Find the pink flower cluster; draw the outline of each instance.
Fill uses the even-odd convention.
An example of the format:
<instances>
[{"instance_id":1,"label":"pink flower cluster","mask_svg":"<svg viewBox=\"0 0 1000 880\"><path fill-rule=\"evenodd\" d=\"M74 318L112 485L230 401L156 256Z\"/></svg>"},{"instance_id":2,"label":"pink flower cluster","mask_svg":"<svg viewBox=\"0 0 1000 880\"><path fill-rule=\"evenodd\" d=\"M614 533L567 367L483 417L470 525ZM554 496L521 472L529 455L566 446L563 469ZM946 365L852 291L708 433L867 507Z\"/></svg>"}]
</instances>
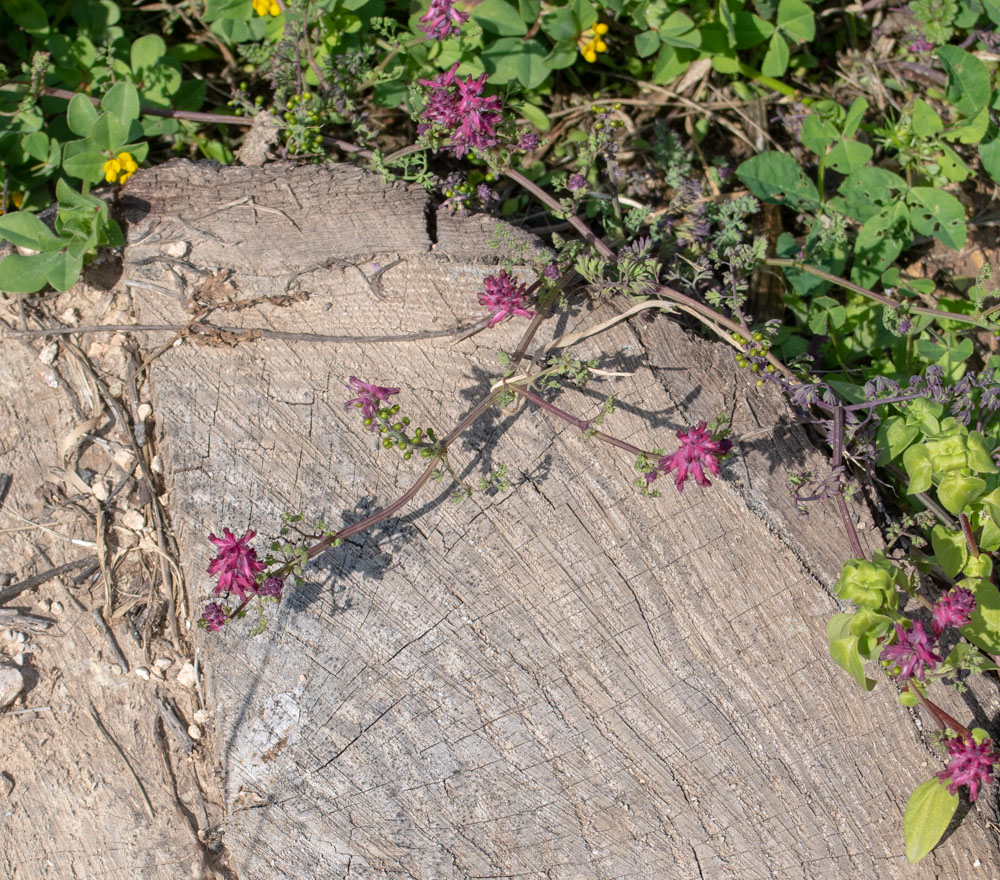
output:
<instances>
[{"instance_id":1,"label":"pink flower cluster","mask_svg":"<svg viewBox=\"0 0 1000 880\"><path fill-rule=\"evenodd\" d=\"M509 316L533 317L535 312L525 307L529 299L525 284L518 285L515 279L502 269L499 274L485 277L484 290L479 293L479 302L493 313L485 327L491 328Z\"/></svg>"},{"instance_id":2,"label":"pink flower cluster","mask_svg":"<svg viewBox=\"0 0 1000 880\"><path fill-rule=\"evenodd\" d=\"M472 148L483 149L495 146L497 142L497 127L502 118L502 104L498 96L482 97L487 76L484 72L479 78L455 76L458 66L457 61L451 69L432 80L419 80L420 84L431 90L423 115L425 122L418 125L418 133L422 135L434 125L438 125L447 131L451 139L451 146L456 156L462 157Z\"/></svg>"},{"instance_id":3,"label":"pink flower cluster","mask_svg":"<svg viewBox=\"0 0 1000 880\"><path fill-rule=\"evenodd\" d=\"M956 587L939 598L932 611L932 634L927 633L922 622L913 620L910 630L899 624L894 624L897 639L894 643L883 648L880 655L881 659L888 662L890 674L902 681L915 678L923 683L927 672L933 672L944 659L937 650L939 637L946 628L960 628L968 624L976 607L975 595L964 587Z\"/></svg>"},{"instance_id":4,"label":"pink flower cluster","mask_svg":"<svg viewBox=\"0 0 1000 880\"><path fill-rule=\"evenodd\" d=\"M430 6L426 14L419 19L421 28L427 36L439 40L444 40L460 33L461 25L469 19L469 14L456 9L454 0L431 0Z\"/></svg>"},{"instance_id":5,"label":"pink flower cluster","mask_svg":"<svg viewBox=\"0 0 1000 880\"><path fill-rule=\"evenodd\" d=\"M975 802L978 796L980 785L993 783L994 765L1000 762L1000 755L994 750L992 741L988 738L978 744L969 736L961 736L948 739L946 746L951 760L945 770L938 772L937 776L943 782L948 783L949 792L954 795L958 793L958 788L963 785L968 786L970 802Z\"/></svg>"},{"instance_id":6,"label":"pink flower cluster","mask_svg":"<svg viewBox=\"0 0 1000 880\"><path fill-rule=\"evenodd\" d=\"M257 575L265 569L265 564L257 558L256 551L248 546L249 542L257 533L249 529L242 537L238 538L225 528L222 538L209 534L209 540L219 548L219 552L209 565L208 573L218 575L218 582L214 590L215 595L224 595L235 594L243 602L252 594L258 592Z\"/></svg>"},{"instance_id":7,"label":"pink flower cluster","mask_svg":"<svg viewBox=\"0 0 1000 880\"><path fill-rule=\"evenodd\" d=\"M350 376L347 387L353 392L357 392L358 396L345 402L345 408L356 406L361 408L363 418L372 420L369 425L370 431L375 432L378 428L376 420L379 411L392 395L398 394L401 389L374 385L363 381L354 376Z\"/></svg>"},{"instance_id":8,"label":"pink flower cluster","mask_svg":"<svg viewBox=\"0 0 1000 880\"><path fill-rule=\"evenodd\" d=\"M271 576L258 583L258 575L265 570L265 563L258 559L256 551L248 545L257 533L249 529L239 539L229 529L224 529L222 538L210 533L209 539L218 549L218 553L208 566L207 572L218 576L218 581L213 591L216 596L225 597L235 595L243 604L254 595L280 599L284 583L282 578ZM213 632L221 629L228 619L229 611L225 606L213 601L205 607L202 617L203 625Z\"/></svg>"},{"instance_id":9,"label":"pink flower cluster","mask_svg":"<svg viewBox=\"0 0 1000 880\"><path fill-rule=\"evenodd\" d=\"M710 486L711 482L706 475L706 471L716 476L720 475L720 461L732 447L731 440L715 438L708 429L705 421L700 421L697 425L685 430L678 431L676 435L680 442L680 446L676 452L661 457L652 470L645 477L647 484L654 482L660 474L666 474L676 471L673 482L681 493L688 478L693 476L697 484L702 487Z\"/></svg>"}]
</instances>

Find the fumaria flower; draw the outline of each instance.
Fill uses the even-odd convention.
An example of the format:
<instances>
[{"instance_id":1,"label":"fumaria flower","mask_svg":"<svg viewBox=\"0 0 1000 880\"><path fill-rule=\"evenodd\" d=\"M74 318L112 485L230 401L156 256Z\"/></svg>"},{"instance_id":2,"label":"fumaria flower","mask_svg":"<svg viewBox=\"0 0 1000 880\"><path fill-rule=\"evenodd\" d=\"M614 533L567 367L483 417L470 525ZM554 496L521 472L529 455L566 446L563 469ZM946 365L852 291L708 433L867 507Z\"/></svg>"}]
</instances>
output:
<instances>
[{"instance_id":1,"label":"fumaria flower","mask_svg":"<svg viewBox=\"0 0 1000 880\"><path fill-rule=\"evenodd\" d=\"M217 602L211 602L206 606L202 616L205 627L209 630L214 632L219 630L224 626L226 619L226 614L223 608Z\"/></svg>"},{"instance_id":2,"label":"fumaria flower","mask_svg":"<svg viewBox=\"0 0 1000 880\"><path fill-rule=\"evenodd\" d=\"M418 126L418 133L423 134L434 125L440 125L450 136L452 149L457 157L462 158L471 148L483 149L497 145L497 127L502 118L502 104L498 96L483 96L487 73L477 78L470 77L462 78L455 75L459 65L456 61L450 70L431 80L420 79L419 83L431 90L422 116L425 122Z\"/></svg>"},{"instance_id":3,"label":"fumaria flower","mask_svg":"<svg viewBox=\"0 0 1000 880\"><path fill-rule=\"evenodd\" d=\"M956 587L939 598L932 611L932 629L935 636L939 636L944 629L949 627L960 628L968 624L977 606L975 597L971 590L963 587Z\"/></svg>"},{"instance_id":4,"label":"fumaria flower","mask_svg":"<svg viewBox=\"0 0 1000 880\"><path fill-rule=\"evenodd\" d=\"M351 390L358 393L357 397L353 398L345 403L345 408L356 406L361 408L363 418L372 420L369 426L371 431L377 431L375 420L381 405L387 401L391 395L398 394L401 389L374 385L363 381L354 376L350 376L347 387Z\"/></svg>"},{"instance_id":5,"label":"fumaria flower","mask_svg":"<svg viewBox=\"0 0 1000 880\"><path fill-rule=\"evenodd\" d=\"M686 480L693 476L698 485L704 487L710 486L711 482L706 475L706 471L716 476L720 474L720 460L730 451L732 444L730 440L714 437L708 429L705 421L700 421L697 425L685 430L678 431L676 435L681 444L676 452L661 457L651 471L646 474L646 481L649 485L661 474L666 474L676 471L674 479L678 491L682 492Z\"/></svg>"},{"instance_id":6,"label":"fumaria flower","mask_svg":"<svg viewBox=\"0 0 1000 880\"><path fill-rule=\"evenodd\" d=\"M935 652L936 642L932 642L926 633L922 621L913 621L910 630L904 629L899 623L895 624L896 642L883 648L880 657L889 664L889 673L900 680L905 680L915 677L923 683L927 671L932 671L941 663L943 658Z\"/></svg>"},{"instance_id":7,"label":"fumaria flower","mask_svg":"<svg viewBox=\"0 0 1000 880\"><path fill-rule=\"evenodd\" d=\"M515 279L502 269L498 275L488 276L484 279L484 289L478 296L480 304L486 306L493 314L485 327L490 328L511 315L533 318L535 312L526 307L528 300L526 285L522 284L518 285Z\"/></svg>"},{"instance_id":8,"label":"fumaria flower","mask_svg":"<svg viewBox=\"0 0 1000 880\"><path fill-rule=\"evenodd\" d=\"M980 785L993 783L994 765L1000 762L1000 757L994 749L991 739L987 738L978 744L969 736L948 738L946 745L951 760L945 770L938 772L937 776L943 782L948 783L949 792L954 795L962 785L967 786L969 790L969 799L972 803L978 798Z\"/></svg>"},{"instance_id":9,"label":"fumaria flower","mask_svg":"<svg viewBox=\"0 0 1000 880\"><path fill-rule=\"evenodd\" d=\"M242 537L238 538L225 528L222 538L210 533L209 540L219 548L219 553L209 564L208 573L218 575L218 582L214 591L216 595L236 594L242 602L258 591L257 575L265 569L265 564L257 558L256 551L248 546L249 542L257 533L249 529Z\"/></svg>"},{"instance_id":10,"label":"fumaria flower","mask_svg":"<svg viewBox=\"0 0 1000 880\"><path fill-rule=\"evenodd\" d=\"M443 40L460 33L461 25L468 20L469 14L456 9L454 0L431 0L430 6L426 14L419 19L420 27L429 37L439 40Z\"/></svg>"}]
</instances>

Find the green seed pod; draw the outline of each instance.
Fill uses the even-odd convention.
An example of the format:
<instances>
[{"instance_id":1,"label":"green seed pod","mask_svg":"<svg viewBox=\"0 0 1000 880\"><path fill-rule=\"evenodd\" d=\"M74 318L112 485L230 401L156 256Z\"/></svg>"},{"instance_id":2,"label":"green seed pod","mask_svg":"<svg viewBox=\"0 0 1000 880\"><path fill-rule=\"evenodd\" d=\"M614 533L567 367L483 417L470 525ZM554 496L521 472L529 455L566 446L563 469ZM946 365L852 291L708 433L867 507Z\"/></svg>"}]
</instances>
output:
<instances>
[{"instance_id":1,"label":"green seed pod","mask_svg":"<svg viewBox=\"0 0 1000 880\"><path fill-rule=\"evenodd\" d=\"M599 121L594 124L594 128L596 132L597 131L603 130L604 126L604 125L603 121Z\"/></svg>"},{"instance_id":2,"label":"green seed pod","mask_svg":"<svg viewBox=\"0 0 1000 880\"><path fill-rule=\"evenodd\" d=\"M757 331L752 334L752 338L754 342L759 342L763 341L764 337L760 331Z\"/></svg>"},{"instance_id":3,"label":"green seed pod","mask_svg":"<svg viewBox=\"0 0 1000 880\"><path fill-rule=\"evenodd\" d=\"M753 372L759 372L760 368L759 364L754 363L750 365L750 370Z\"/></svg>"},{"instance_id":4,"label":"green seed pod","mask_svg":"<svg viewBox=\"0 0 1000 880\"><path fill-rule=\"evenodd\" d=\"M393 442L390 438L386 438L382 440L382 446L387 449L393 447Z\"/></svg>"}]
</instances>

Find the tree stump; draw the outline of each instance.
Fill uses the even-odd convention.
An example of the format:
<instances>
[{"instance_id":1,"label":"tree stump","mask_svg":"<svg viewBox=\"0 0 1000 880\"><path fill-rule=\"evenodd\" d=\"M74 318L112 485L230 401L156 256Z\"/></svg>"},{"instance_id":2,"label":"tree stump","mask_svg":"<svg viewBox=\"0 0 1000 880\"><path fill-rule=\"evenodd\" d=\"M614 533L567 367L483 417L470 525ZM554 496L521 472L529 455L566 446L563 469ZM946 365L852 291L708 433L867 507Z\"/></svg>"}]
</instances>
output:
<instances>
[{"instance_id":1,"label":"tree stump","mask_svg":"<svg viewBox=\"0 0 1000 880\"><path fill-rule=\"evenodd\" d=\"M724 345L701 341L664 317L632 319L572 350L617 374L558 394L558 405L589 419L610 395L617 403L604 428L644 448L674 447L674 431L724 411L732 413L736 453L710 490L691 486L650 500L633 488L633 461L533 407L487 413L453 449L455 463L470 480L505 462L514 489L451 504L448 480L426 490L395 518L320 557L259 638L248 619L201 638L228 817L223 833L241 877L474 878L977 878L996 875L995 795L980 799L962 826L916 868L903 858L902 811L909 792L940 767L917 715L899 706L890 681L865 694L829 660L824 625L840 605L830 591L849 548L832 505L797 514L786 487L788 473L826 467L775 389L755 390ZM121 201L129 232L122 282L133 287L142 326L186 327L199 308L218 329L147 330L149 347L168 345L153 363L156 425L186 577L190 623L210 596L208 533L227 528L275 535L285 509L336 527L362 518L400 495L420 470L379 445L345 406L348 376L403 389L397 400L415 424L448 431L502 374L496 354L513 349L525 324L516 320L457 342L456 329L480 319L476 293L502 253L525 262L537 245L506 227L499 252L487 246L495 221L434 212L426 193L342 166L231 168L177 161L135 175ZM622 308L611 302L574 310L545 324L538 341L594 325ZM861 539L875 549L881 540L865 516Z\"/></svg>"}]
</instances>

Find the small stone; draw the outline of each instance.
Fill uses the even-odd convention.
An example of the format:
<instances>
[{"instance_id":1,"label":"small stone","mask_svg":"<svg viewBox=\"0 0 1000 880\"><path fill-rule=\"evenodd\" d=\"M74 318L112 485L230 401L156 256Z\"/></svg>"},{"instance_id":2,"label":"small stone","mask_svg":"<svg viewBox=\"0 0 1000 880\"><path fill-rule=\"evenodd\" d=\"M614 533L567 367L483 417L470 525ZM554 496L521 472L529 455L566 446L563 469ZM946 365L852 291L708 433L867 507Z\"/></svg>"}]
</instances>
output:
<instances>
[{"instance_id":1,"label":"small stone","mask_svg":"<svg viewBox=\"0 0 1000 880\"><path fill-rule=\"evenodd\" d=\"M145 421L152 415L152 409L151 405L147 403L144 403L139 405L137 412L138 417L140 421Z\"/></svg>"},{"instance_id":2,"label":"small stone","mask_svg":"<svg viewBox=\"0 0 1000 880\"><path fill-rule=\"evenodd\" d=\"M125 472L131 472L134 461L133 453L127 449L120 449L115 452L113 457L116 464Z\"/></svg>"},{"instance_id":3,"label":"small stone","mask_svg":"<svg viewBox=\"0 0 1000 880\"><path fill-rule=\"evenodd\" d=\"M195 722L202 725L206 723L210 719L210 714L206 709L200 709L195 711L193 715Z\"/></svg>"},{"instance_id":4,"label":"small stone","mask_svg":"<svg viewBox=\"0 0 1000 880\"><path fill-rule=\"evenodd\" d=\"M24 656L23 652L20 652L15 655L13 659L15 664L19 667L23 666L24 662Z\"/></svg>"},{"instance_id":5,"label":"small stone","mask_svg":"<svg viewBox=\"0 0 1000 880\"><path fill-rule=\"evenodd\" d=\"M161 474L163 473L163 467L161 455L157 454L152 457L150 464L150 468L154 473Z\"/></svg>"},{"instance_id":6,"label":"small stone","mask_svg":"<svg viewBox=\"0 0 1000 880\"><path fill-rule=\"evenodd\" d=\"M54 601L51 605L51 612L55 615L60 615L63 611L63 607L62 603L58 601Z\"/></svg>"},{"instance_id":7,"label":"small stone","mask_svg":"<svg viewBox=\"0 0 1000 880\"><path fill-rule=\"evenodd\" d=\"M47 613L51 610L52 606L52 601L46 598L39 601L39 608L42 612Z\"/></svg>"},{"instance_id":8,"label":"small stone","mask_svg":"<svg viewBox=\"0 0 1000 880\"><path fill-rule=\"evenodd\" d=\"M24 632L16 632L14 639L15 642L23 645L26 641L26 636Z\"/></svg>"},{"instance_id":9,"label":"small stone","mask_svg":"<svg viewBox=\"0 0 1000 880\"><path fill-rule=\"evenodd\" d=\"M165 680L164 671L154 666L150 671L151 671L152 676L158 680Z\"/></svg>"},{"instance_id":10,"label":"small stone","mask_svg":"<svg viewBox=\"0 0 1000 880\"><path fill-rule=\"evenodd\" d=\"M69 307L64 312L59 315L59 320L64 324L74 326L79 322L79 313L77 309L73 307Z\"/></svg>"},{"instance_id":11,"label":"small stone","mask_svg":"<svg viewBox=\"0 0 1000 880\"><path fill-rule=\"evenodd\" d=\"M58 351L58 343L53 341L49 343L39 352L38 359L43 363L47 365L52 365L57 357Z\"/></svg>"},{"instance_id":12,"label":"small stone","mask_svg":"<svg viewBox=\"0 0 1000 880\"><path fill-rule=\"evenodd\" d=\"M169 256L178 259L185 257L189 251L190 247L190 243L182 240L169 242L164 248L164 253Z\"/></svg>"},{"instance_id":13,"label":"small stone","mask_svg":"<svg viewBox=\"0 0 1000 880\"><path fill-rule=\"evenodd\" d=\"M193 724L188 727L188 733L191 738L195 740L202 738L202 730L197 724Z\"/></svg>"},{"instance_id":14,"label":"small stone","mask_svg":"<svg viewBox=\"0 0 1000 880\"><path fill-rule=\"evenodd\" d=\"M8 641L13 641L15 637L15 632L11 629L6 629L3 633L4 638Z\"/></svg>"},{"instance_id":15,"label":"small stone","mask_svg":"<svg viewBox=\"0 0 1000 880\"><path fill-rule=\"evenodd\" d=\"M110 490L106 482L102 479L98 478L91 485L91 491L97 500L104 502L110 496Z\"/></svg>"},{"instance_id":16,"label":"small stone","mask_svg":"<svg viewBox=\"0 0 1000 880\"><path fill-rule=\"evenodd\" d=\"M110 665L109 670L113 675L123 675L123 669L120 664L115 663Z\"/></svg>"},{"instance_id":17,"label":"small stone","mask_svg":"<svg viewBox=\"0 0 1000 880\"><path fill-rule=\"evenodd\" d=\"M137 667L134 671L136 675L144 681L148 681L150 677L150 670L145 667Z\"/></svg>"},{"instance_id":18,"label":"small stone","mask_svg":"<svg viewBox=\"0 0 1000 880\"><path fill-rule=\"evenodd\" d=\"M134 531L140 531L145 525L145 518L142 513L136 510L128 510L122 515L121 519L122 525Z\"/></svg>"},{"instance_id":19,"label":"small stone","mask_svg":"<svg viewBox=\"0 0 1000 880\"><path fill-rule=\"evenodd\" d=\"M0 709L9 705L18 697L24 685L24 680L21 671L15 667L5 664L0 666Z\"/></svg>"},{"instance_id":20,"label":"small stone","mask_svg":"<svg viewBox=\"0 0 1000 880\"><path fill-rule=\"evenodd\" d=\"M158 657L154 662L154 666L159 669L163 671L167 669L172 665L173 661L171 658L165 657Z\"/></svg>"},{"instance_id":21,"label":"small stone","mask_svg":"<svg viewBox=\"0 0 1000 880\"><path fill-rule=\"evenodd\" d=\"M194 687L196 684L196 675L194 667L192 663L186 662L179 671L176 679L178 684L185 687Z\"/></svg>"},{"instance_id":22,"label":"small stone","mask_svg":"<svg viewBox=\"0 0 1000 880\"><path fill-rule=\"evenodd\" d=\"M172 347L179 347L183 344L183 340L182 338L178 338L172 343Z\"/></svg>"}]
</instances>

